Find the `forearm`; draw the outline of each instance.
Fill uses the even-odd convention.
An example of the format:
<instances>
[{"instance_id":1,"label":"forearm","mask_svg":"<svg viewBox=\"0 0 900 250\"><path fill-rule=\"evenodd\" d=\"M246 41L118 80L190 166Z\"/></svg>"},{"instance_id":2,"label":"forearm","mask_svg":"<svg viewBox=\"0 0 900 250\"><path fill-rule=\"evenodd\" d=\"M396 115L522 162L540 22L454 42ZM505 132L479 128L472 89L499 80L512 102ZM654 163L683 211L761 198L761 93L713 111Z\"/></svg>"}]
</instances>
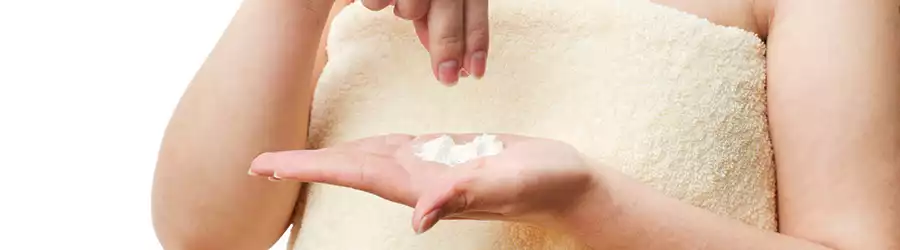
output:
<instances>
[{"instance_id":1,"label":"forearm","mask_svg":"<svg viewBox=\"0 0 900 250\"><path fill-rule=\"evenodd\" d=\"M829 248L807 241L756 228L732 219L720 216L669 197L645 185L618 173L609 172L598 178L600 187L583 199L581 205L562 219L561 227L568 232L595 249L640 249L644 250L713 249L727 249L731 250L758 249L825 250Z\"/></svg>"},{"instance_id":2,"label":"forearm","mask_svg":"<svg viewBox=\"0 0 900 250\"><path fill-rule=\"evenodd\" d=\"M229 27L188 88L170 121L161 148L153 188L153 218L158 237L166 249L266 249L279 238L288 224L299 188L298 183L275 183L246 176L250 161L260 152L302 148L305 143L311 94L310 81L320 36L331 5L326 1L284 0L247 0L237 13Z\"/></svg>"}]
</instances>

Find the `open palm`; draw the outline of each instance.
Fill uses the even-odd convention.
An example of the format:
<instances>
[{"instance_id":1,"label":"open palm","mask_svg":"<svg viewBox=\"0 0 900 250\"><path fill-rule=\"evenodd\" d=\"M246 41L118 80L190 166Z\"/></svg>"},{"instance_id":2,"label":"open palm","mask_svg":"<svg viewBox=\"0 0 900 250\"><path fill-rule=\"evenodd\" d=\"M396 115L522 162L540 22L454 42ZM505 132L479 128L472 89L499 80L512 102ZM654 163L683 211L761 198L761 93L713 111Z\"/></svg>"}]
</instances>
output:
<instances>
[{"instance_id":1,"label":"open palm","mask_svg":"<svg viewBox=\"0 0 900 250\"><path fill-rule=\"evenodd\" d=\"M377 195L385 199L415 208L413 227L418 232L425 231L441 219L485 219L526 221L565 209L572 204L574 198L592 188L595 180L593 173L584 163L578 151L565 143L552 140L511 135L498 135L498 139L505 144L505 148L500 154L475 159L453 167L421 160L414 154L417 146L440 135L418 136L395 134L366 138L322 149L289 151L261 154L253 163L250 170L252 174L293 181L324 183L352 188ZM450 135L456 141L471 141L477 134Z\"/></svg>"}]
</instances>

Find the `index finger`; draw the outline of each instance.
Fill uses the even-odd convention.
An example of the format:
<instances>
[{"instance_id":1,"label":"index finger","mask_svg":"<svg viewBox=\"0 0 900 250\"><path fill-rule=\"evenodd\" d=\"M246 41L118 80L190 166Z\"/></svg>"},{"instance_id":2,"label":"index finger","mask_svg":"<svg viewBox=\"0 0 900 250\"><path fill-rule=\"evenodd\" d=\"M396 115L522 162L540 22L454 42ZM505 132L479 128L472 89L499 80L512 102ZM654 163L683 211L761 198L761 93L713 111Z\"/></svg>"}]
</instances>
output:
<instances>
[{"instance_id":1,"label":"index finger","mask_svg":"<svg viewBox=\"0 0 900 250\"><path fill-rule=\"evenodd\" d=\"M369 153L359 150L347 150L325 149L323 150L305 150L265 153L254 159L248 173L252 175L271 177L278 180L288 180L306 182L322 183L346 187L374 194L391 201L409 205L415 201L415 195L410 188L410 178L408 173L401 168L393 158Z\"/></svg>"}]
</instances>

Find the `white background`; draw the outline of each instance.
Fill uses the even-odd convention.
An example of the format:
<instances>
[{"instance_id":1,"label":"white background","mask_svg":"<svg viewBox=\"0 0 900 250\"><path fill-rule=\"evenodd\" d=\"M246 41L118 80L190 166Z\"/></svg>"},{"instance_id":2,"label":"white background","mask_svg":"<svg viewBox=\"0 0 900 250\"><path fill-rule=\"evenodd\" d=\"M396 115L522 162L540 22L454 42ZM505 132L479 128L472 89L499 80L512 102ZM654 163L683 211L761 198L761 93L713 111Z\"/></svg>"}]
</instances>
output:
<instances>
[{"instance_id":1,"label":"white background","mask_svg":"<svg viewBox=\"0 0 900 250\"><path fill-rule=\"evenodd\" d=\"M150 218L149 195L156 154L165 125L182 92L226 26L239 4L240 0L81 0L0 0L0 166L4 172L0 176L0 249L107 249L126 250L161 249L154 235ZM283 242L273 249L284 249Z\"/></svg>"}]
</instances>

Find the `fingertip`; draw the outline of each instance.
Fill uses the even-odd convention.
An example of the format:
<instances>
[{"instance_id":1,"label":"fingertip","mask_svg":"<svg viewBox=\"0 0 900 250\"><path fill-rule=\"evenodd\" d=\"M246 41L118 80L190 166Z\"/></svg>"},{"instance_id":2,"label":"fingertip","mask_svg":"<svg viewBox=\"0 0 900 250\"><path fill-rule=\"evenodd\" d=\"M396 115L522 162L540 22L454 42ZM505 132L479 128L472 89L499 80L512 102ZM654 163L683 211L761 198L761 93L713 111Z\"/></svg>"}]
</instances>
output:
<instances>
[{"instance_id":1,"label":"fingertip","mask_svg":"<svg viewBox=\"0 0 900 250\"><path fill-rule=\"evenodd\" d=\"M413 226L416 233L419 234L426 232L435 226L441 219L465 212L467 200L458 185L444 185L451 188L440 188L434 190L445 190L440 192L430 192L419 199L414 209Z\"/></svg>"},{"instance_id":2,"label":"fingertip","mask_svg":"<svg viewBox=\"0 0 900 250\"><path fill-rule=\"evenodd\" d=\"M432 227L441 219L447 216L463 213L468 206L468 202L465 196L465 181L461 182L459 178L448 178L443 180L437 181L437 184L432 188L427 189L418 200L414 207L414 212L413 225L417 232L421 233L426 231Z\"/></svg>"},{"instance_id":3,"label":"fingertip","mask_svg":"<svg viewBox=\"0 0 900 250\"><path fill-rule=\"evenodd\" d=\"M419 218L417 223L414 223L414 229L417 234L421 234L433 228L440 219L441 213L441 209L436 209L438 210L434 210Z\"/></svg>"},{"instance_id":4,"label":"fingertip","mask_svg":"<svg viewBox=\"0 0 900 250\"><path fill-rule=\"evenodd\" d=\"M460 66L459 61L451 59L440 63L437 67L437 77L439 81L446 85L454 85L459 81Z\"/></svg>"},{"instance_id":5,"label":"fingertip","mask_svg":"<svg viewBox=\"0 0 900 250\"><path fill-rule=\"evenodd\" d=\"M486 59L487 55L485 51L475 51L470 57L470 61L469 63L472 75L477 79L479 79L483 77L485 73L486 69Z\"/></svg>"},{"instance_id":6,"label":"fingertip","mask_svg":"<svg viewBox=\"0 0 900 250\"><path fill-rule=\"evenodd\" d=\"M401 1L394 3L394 15L403 19L412 21L421 19L425 17L428 12L428 4L420 1Z\"/></svg>"},{"instance_id":7,"label":"fingertip","mask_svg":"<svg viewBox=\"0 0 900 250\"><path fill-rule=\"evenodd\" d=\"M269 176L273 175L276 168L275 159L276 161L276 153L268 152L264 152L253 159L248 170L248 175L255 176Z\"/></svg>"},{"instance_id":8,"label":"fingertip","mask_svg":"<svg viewBox=\"0 0 900 250\"><path fill-rule=\"evenodd\" d=\"M438 218L442 210L440 200L442 195L437 195L437 193L429 192L420 197L414 207L414 210L412 224L414 231L418 234L423 233L432 228L439 218Z\"/></svg>"},{"instance_id":9,"label":"fingertip","mask_svg":"<svg viewBox=\"0 0 900 250\"><path fill-rule=\"evenodd\" d=\"M362 3L365 7L373 11L380 11L391 5L392 1L390 0L363 0Z\"/></svg>"}]
</instances>

